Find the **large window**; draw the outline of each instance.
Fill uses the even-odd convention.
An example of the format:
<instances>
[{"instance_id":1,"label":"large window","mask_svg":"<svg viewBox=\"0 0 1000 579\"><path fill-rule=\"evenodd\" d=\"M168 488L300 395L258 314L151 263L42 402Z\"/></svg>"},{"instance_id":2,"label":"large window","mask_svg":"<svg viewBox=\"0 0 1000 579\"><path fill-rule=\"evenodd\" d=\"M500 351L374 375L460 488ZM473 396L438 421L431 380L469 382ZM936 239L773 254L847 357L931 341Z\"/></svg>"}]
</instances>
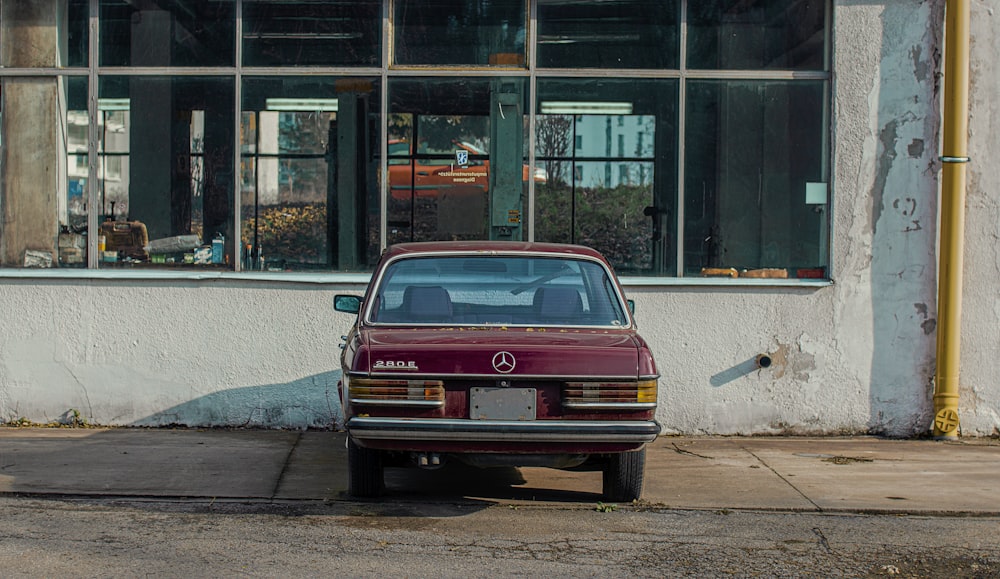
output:
<instances>
[{"instance_id":1,"label":"large window","mask_svg":"<svg viewBox=\"0 0 1000 579\"><path fill-rule=\"evenodd\" d=\"M685 152L690 158L685 175L686 273L698 275L704 267L753 271L779 267L794 276L826 266L822 232L825 223L826 185L823 178L823 106L826 87L822 81L805 82L691 80L687 82Z\"/></svg>"},{"instance_id":2,"label":"large window","mask_svg":"<svg viewBox=\"0 0 1000 579\"><path fill-rule=\"evenodd\" d=\"M606 254L621 274L660 277L829 277L830 0L281 0L210 0L195 2L138 2L131 0L40 0L0 3L0 163L1 267L59 267L178 270L367 272L389 244L412 241L492 239L586 244Z\"/></svg>"},{"instance_id":3,"label":"large window","mask_svg":"<svg viewBox=\"0 0 1000 579\"><path fill-rule=\"evenodd\" d=\"M392 78L389 89L388 165L388 242L501 238L497 227L507 227L507 239L522 239L527 180L534 174L524 162L524 135L526 87L522 79L484 78L467 79L445 78ZM500 225L494 217L500 211L504 222ZM509 152L506 158L500 155L501 150Z\"/></svg>"},{"instance_id":4,"label":"large window","mask_svg":"<svg viewBox=\"0 0 1000 579\"><path fill-rule=\"evenodd\" d=\"M100 259L102 268L152 264L229 267L232 253L234 104L232 78L209 76L105 76L100 79L98 107L101 130L98 143L100 186L98 196L101 218L99 228L103 249ZM198 251L200 246L215 243L215 253Z\"/></svg>"},{"instance_id":5,"label":"large window","mask_svg":"<svg viewBox=\"0 0 1000 579\"><path fill-rule=\"evenodd\" d=\"M535 240L583 244L599 249L613 262L620 273L665 274L674 270L671 218L675 218L677 158L676 133L678 93L676 80L545 78L538 81L536 132L536 162L546 169L547 180L535 187Z\"/></svg>"},{"instance_id":6,"label":"large window","mask_svg":"<svg viewBox=\"0 0 1000 579\"><path fill-rule=\"evenodd\" d=\"M242 95L241 136L241 255L244 269L369 271L379 255L378 123L379 92L377 79L314 77L292 79L285 77L257 77L244 80Z\"/></svg>"}]
</instances>

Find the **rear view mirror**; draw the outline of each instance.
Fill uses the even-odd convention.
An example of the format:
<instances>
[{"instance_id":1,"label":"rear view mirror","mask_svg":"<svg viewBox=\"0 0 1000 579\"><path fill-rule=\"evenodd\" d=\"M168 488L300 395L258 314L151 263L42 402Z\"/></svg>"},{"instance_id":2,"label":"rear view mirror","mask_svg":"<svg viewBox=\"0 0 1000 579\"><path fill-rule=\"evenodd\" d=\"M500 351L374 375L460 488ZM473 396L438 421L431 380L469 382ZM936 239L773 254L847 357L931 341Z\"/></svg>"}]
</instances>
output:
<instances>
[{"instance_id":1,"label":"rear view mirror","mask_svg":"<svg viewBox=\"0 0 1000 579\"><path fill-rule=\"evenodd\" d=\"M336 295L334 299L334 307L336 311L348 313L356 314L360 311L361 299L360 297L351 295Z\"/></svg>"},{"instance_id":2,"label":"rear view mirror","mask_svg":"<svg viewBox=\"0 0 1000 579\"><path fill-rule=\"evenodd\" d=\"M630 299L627 299L628 308L629 308L631 314L635 315L635 304L634 300Z\"/></svg>"}]
</instances>

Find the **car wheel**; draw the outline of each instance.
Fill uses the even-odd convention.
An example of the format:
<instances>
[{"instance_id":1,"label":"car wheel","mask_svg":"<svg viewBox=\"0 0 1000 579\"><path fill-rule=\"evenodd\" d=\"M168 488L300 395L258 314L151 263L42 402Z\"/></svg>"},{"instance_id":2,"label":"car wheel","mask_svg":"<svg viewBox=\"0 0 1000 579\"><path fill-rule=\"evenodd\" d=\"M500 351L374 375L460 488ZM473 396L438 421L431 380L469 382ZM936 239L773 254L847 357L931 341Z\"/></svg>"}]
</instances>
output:
<instances>
[{"instance_id":1,"label":"car wheel","mask_svg":"<svg viewBox=\"0 0 1000 579\"><path fill-rule=\"evenodd\" d=\"M639 498L641 494L643 484L645 457L645 448L638 451L619 453L610 455L608 460L603 469L603 495L606 500L615 501L625 501L630 502Z\"/></svg>"},{"instance_id":2,"label":"car wheel","mask_svg":"<svg viewBox=\"0 0 1000 579\"><path fill-rule=\"evenodd\" d=\"M349 472L348 491L350 495L361 498L371 498L380 496L384 489L384 474L382 457L379 451L362 447L356 444L353 439L348 438L348 462Z\"/></svg>"}]
</instances>

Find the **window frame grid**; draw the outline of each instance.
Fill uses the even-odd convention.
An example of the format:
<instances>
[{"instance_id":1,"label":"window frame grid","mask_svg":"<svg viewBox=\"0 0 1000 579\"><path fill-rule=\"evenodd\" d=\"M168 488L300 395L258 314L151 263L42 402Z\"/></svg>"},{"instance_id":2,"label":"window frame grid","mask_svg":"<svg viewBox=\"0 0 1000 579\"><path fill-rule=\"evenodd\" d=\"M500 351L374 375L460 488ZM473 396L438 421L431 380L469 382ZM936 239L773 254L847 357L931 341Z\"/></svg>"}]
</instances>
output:
<instances>
[{"instance_id":1,"label":"window frame grid","mask_svg":"<svg viewBox=\"0 0 1000 579\"><path fill-rule=\"evenodd\" d=\"M684 275L684 211L685 151L682 142L686 127L686 93L688 80L757 80L780 81L815 80L825 81L821 161L824 180L832 190L832 115L833 67L832 40L834 9L832 0L824 1L824 70L692 70L687 68L688 4L697 0L681 0L679 4L678 37L679 69L651 69L537 68L538 1L526 0L527 38L525 67L402 66L392 65L392 49L394 0L382 0L381 5L381 66L281 66L256 67L243 65L243 0L234 0L234 65L218 67L125 67L100 65L100 0L89 0L88 33L88 61L86 67L0 68L0 81L8 77L88 77L88 208L87 222L89 233L98 231L99 212L93 210L100 199L96 179L99 175L97 109L100 78L104 76L208 76L231 77L234 83L234 167L232 227L236 237L241 230L240 190L242 83L245 76L315 76L378 77L382 85L380 108L379 210L380 214L379 251L384 251L387 243L388 147L385 137L388 129L388 88L390 79L405 77L432 77L459 73L467 77L525 77L528 85L528 166L535 167L536 97L538 79L579 78L624 78L677 79L679 83L676 137L678 141L674 231L676 251L676 273L672 276L628 277L636 285L697 285L701 286L764 285L824 286L834 283L830 266L824 280L705 280ZM100 269L96 235L88 235L87 268L73 271L58 267L47 274L59 277L79 277L83 274L102 272L101 278L133 278L152 277L191 278L222 277L243 270L236 238L233 245L232 270L208 275L197 270L130 272ZM268 276L256 271L251 277L288 281L318 280L326 284L334 277L359 282L368 275L332 271L324 274L281 273ZM824 243L828 263L833 264L829 226L836 197L831 194L824 219ZM534 240L535 182L528 179L528 241ZM39 277L46 272L0 268L0 277Z\"/></svg>"}]
</instances>

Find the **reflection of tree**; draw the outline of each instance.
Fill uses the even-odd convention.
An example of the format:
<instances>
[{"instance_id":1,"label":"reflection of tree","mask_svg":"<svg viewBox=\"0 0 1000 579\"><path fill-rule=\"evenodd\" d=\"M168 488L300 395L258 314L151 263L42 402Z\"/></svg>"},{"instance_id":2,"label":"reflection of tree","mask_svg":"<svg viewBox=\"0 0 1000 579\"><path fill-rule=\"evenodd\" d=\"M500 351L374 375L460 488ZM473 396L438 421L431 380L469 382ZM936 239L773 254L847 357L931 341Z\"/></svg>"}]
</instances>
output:
<instances>
[{"instance_id":1,"label":"reflection of tree","mask_svg":"<svg viewBox=\"0 0 1000 579\"><path fill-rule=\"evenodd\" d=\"M243 221L243 240L253 239L255 228L264 258L270 262L280 261L298 264L325 264L327 259L326 254L326 204L283 204L262 208L257 218L251 217Z\"/></svg>"},{"instance_id":2,"label":"reflection of tree","mask_svg":"<svg viewBox=\"0 0 1000 579\"><path fill-rule=\"evenodd\" d=\"M573 242L592 247L600 251L621 271L648 270L652 265L652 228L650 219L643 214L643 208L650 204L652 193L649 186L579 187L575 188L575 208L572 189L563 182L552 182L550 177L550 182L536 189L536 205L535 236L537 240L549 242Z\"/></svg>"},{"instance_id":3,"label":"reflection of tree","mask_svg":"<svg viewBox=\"0 0 1000 579\"><path fill-rule=\"evenodd\" d=\"M617 269L625 271L636 271L650 268L652 264L651 244L652 234L651 220L643 214L644 207L650 204L652 193L648 187L622 186L612 188L586 188L578 191L576 214L577 218L577 243L593 247L604 253Z\"/></svg>"},{"instance_id":4,"label":"reflection of tree","mask_svg":"<svg viewBox=\"0 0 1000 579\"><path fill-rule=\"evenodd\" d=\"M418 115L418 125L416 129L420 142L428 149L439 151L452 149L455 142L467 142L485 148L488 133L489 119L485 116L447 115ZM390 140L404 140L412 143L414 129L414 115L409 113L398 113L389 115L388 132Z\"/></svg>"},{"instance_id":5,"label":"reflection of tree","mask_svg":"<svg viewBox=\"0 0 1000 579\"><path fill-rule=\"evenodd\" d=\"M550 182L562 180L566 175L563 170L564 160L551 159L555 157L567 157L570 153L570 146L573 135L573 124L571 116L555 115L539 116L536 128L537 157L545 158L545 168L548 174Z\"/></svg>"},{"instance_id":6,"label":"reflection of tree","mask_svg":"<svg viewBox=\"0 0 1000 579\"><path fill-rule=\"evenodd\" d=\"M325 113L282 113L279 118L279 149L283 155L288 155L279 166L279 198L291 202L302 202L319 201L325 198L327 175L325 163L303 162L302 157L322 155L322 145L328 141L330 115Z\"/></svg>"}]
</instances>

